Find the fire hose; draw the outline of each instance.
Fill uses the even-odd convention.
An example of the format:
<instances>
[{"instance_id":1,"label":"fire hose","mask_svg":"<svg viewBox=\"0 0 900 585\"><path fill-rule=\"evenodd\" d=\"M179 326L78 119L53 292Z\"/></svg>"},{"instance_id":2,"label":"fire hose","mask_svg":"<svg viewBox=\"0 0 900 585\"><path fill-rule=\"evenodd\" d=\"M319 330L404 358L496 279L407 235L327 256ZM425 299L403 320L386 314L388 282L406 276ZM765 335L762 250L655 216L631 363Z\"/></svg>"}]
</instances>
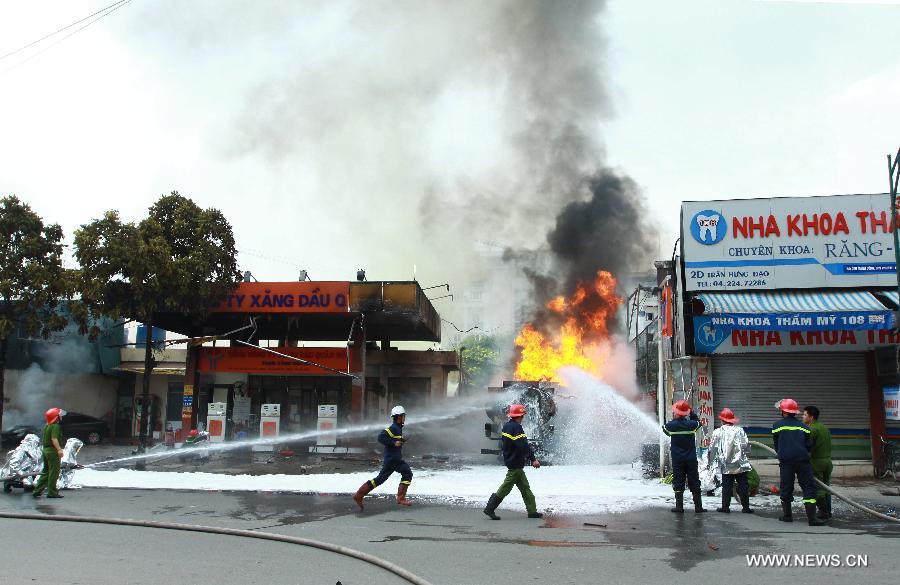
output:
<instances>
[{"instance_id":1,"label":"fire hose","mask_svg":"<svg viewBox=\"0 0 900 585\"><path fill-rule=\"evenodd\" d=\"M258 539L281 542L315 548L355 558L388 571L415 585L432 585L428 581L395 564L374 555L342 546L310 539L257 531L175 523L116 518L64 515L50 515L8 512L0 512L0 518L32 520L75 522L140 527L196 532Z\"/></svg>"},{"instance_id":2,"label":"fire hose","mask_svg":"<svg viewBox=\"0 0 900 585\"><path fill-rule=\"evenodd\" d=\"M853 500L848 496L836 490L831 486L814 477L815 482L821 487L839 499L858 509L881 519L896 523L900 523L900 518L895 517L884 514L867 507ZM750 444L764 449L772 454L777 456L777 452L769 446L756 441L749 441Z\"/></svg>"}]
</instances>

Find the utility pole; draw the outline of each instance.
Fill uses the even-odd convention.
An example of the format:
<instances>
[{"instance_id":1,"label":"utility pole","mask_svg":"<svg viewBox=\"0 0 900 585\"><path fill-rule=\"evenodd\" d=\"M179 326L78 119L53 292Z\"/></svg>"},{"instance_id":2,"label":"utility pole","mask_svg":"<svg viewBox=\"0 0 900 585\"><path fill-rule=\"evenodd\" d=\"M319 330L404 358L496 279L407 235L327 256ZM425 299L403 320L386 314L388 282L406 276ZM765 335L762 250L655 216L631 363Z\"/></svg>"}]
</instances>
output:
<instances>
[{"instance_id":1,"label":"utility pole","mask_svg":"<svg viewBox=\"0 0 900 585\"><path fill-rule=\"evenodd\" d=\"M891 199L891 224L893 233L895 264L895 272L897 280L897 286L898 298L900 298L900 248L900 234L898 234L897 213L898 181L900 183L900 148L897 153L893 158L889 153L887 156L889 175L889 191ZM873 440L873 459L880 470L885 463L880 456L880 449L876 448L874 437ZM895 367L900 371L900 346L895 346ZM898 323L894 323L894 329L898 327Z\"/></svg>"},{"instance_id":2,"label":"utility pole","mask_svg":"<svg viewBox=\"0 0 900 585\"><path fill-rule=\"evenodd\" d=\"M897 285L898 295L900 295L900 270L896 270L900 264L900 235L896 226L897 210L898 182L900 182L900 150L899 148L897 154L892 161L892 157L889 153L887 156L889 172L889 179L891 203L891 223L894 227L893 231L895 263L895 271L897 279Z\"/></svg>"}]
</instances>

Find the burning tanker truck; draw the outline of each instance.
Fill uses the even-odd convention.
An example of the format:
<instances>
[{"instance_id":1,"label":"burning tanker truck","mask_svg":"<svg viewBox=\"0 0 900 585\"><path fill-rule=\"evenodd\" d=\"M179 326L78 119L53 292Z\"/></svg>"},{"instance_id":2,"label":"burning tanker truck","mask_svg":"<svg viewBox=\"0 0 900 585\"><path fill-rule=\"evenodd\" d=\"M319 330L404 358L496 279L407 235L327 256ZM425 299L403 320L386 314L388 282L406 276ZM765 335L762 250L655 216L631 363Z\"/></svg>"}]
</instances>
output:
<instances>
[{"instance_id":1,"label":"burning tanker truck","mask_svg":"<svg viewBox=\"0 0 900 585\"><path fill-rule=\"evenodd\" d=\"M557 387L557 383L530 381L504 381L501 387L488 387L489 400L484 409L489 420L484 426L485 436L497 446L493 448L482 448L480 453L502 457L500 446L500 430L507 419L508 408L511 404L518 403L526 406L526 415L521 422L536 457L541 461L552 460L552 449L554 429L552 422L557 410L554 397Z\"/></svg>"}]
</instances>

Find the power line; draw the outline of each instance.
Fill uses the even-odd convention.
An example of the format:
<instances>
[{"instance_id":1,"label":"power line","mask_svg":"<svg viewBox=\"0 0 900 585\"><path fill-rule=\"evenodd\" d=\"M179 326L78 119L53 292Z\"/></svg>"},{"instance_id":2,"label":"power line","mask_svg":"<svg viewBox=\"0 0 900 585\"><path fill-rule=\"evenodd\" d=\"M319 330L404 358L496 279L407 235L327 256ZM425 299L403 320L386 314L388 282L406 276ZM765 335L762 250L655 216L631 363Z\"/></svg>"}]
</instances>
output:
<instances>
[{"instance_id":1,"label":"power line","mask_svg":"<svg viewBox=\"0 0 900 585\"><path fill-rule=\"evenodd\" d=\"M26 58L26 59L3 71L5 73L24 64L77 33L119 9L134 0L120 0L112 4L83 18L42 37L15 50L0 56L0 61L20 53L58 34L86 21L87 23Z\"/></svg>"},{"instance_id":2,"label":"power line","mask_svg":"<svg viewBox=\"0 0 900 585\"><path fill-rule=\"evenodd\" d=\"M130 1L132 0L120 0L106 7L83 18L42 37L15 50L0 56L0 60L4 59L19 53L41 42L91 18L112 8Z\"/></svg>"}]
</instances>

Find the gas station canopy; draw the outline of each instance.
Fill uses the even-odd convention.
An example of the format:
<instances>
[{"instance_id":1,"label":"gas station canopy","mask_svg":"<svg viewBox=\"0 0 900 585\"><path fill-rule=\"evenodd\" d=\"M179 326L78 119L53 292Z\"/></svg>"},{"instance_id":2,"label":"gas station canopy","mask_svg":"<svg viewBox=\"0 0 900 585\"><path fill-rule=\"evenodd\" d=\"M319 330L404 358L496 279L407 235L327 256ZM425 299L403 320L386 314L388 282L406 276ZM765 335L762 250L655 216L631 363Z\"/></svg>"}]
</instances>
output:
<instances>
[{"instance_id":1,"label":"gas station canopy","mask_svg":"<svg viewBox=\"0 0 900 585\"><path fill-rule=\"evenodd\" d=\"M256 317L257 339L290 339L316 341L347 341L353 322L362 316L367 340L439 342L441 337L441 319L417 282L371 281L356 282L342 281L322 281L318 282L243 282L202 321L192 320L180 313L162 312L154 315L154 326L190 337L220 335L248 325L251 317ZM237 339L246 337L246 332L236 334Z\"/></svg>"}]
</instances>

